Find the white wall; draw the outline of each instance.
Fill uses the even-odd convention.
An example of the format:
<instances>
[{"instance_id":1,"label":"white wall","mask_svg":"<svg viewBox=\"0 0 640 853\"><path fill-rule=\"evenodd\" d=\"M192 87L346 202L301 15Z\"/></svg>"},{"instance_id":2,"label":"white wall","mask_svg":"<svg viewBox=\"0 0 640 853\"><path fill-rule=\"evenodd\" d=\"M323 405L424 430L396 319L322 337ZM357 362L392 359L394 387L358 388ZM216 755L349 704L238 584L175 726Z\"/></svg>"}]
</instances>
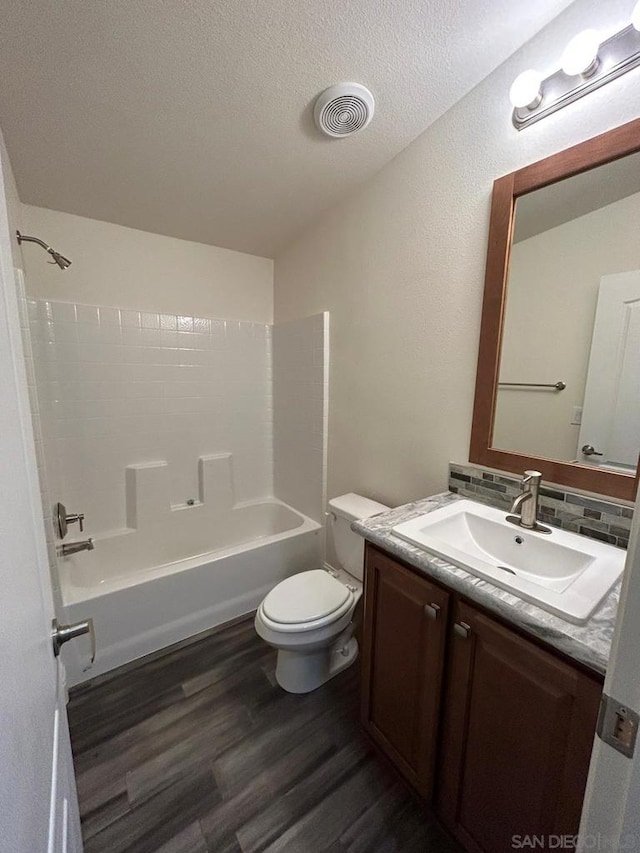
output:
<instances>
[{"instance_id":1,"label":"white wall","mask_svg":"<svg viewBox=\"0 0 640 853\"><path fill-rule=\"evenodd\" d=\"M326 438L328 394L328 342L329 319L326 313L278 325L273 328L274 469L275 496L322 524L326 487Z\"/></svg>"},{"instance_id":2,"label":"white wall","mask_svg":"<svg viewBox=\"0 0 640 853\"><path fill-rule=\"evenodd\" d=\"M14 268L24 269L23 258L21 248L16 239L14 239L16 230L22 230L22 207L18 194L17 186L2 134L0 131L0 164L4 185L11 245L13 264Z\"/></svg>"},{"instance_id":3,"label":"white wall","mask_svg":"<svg viewBox=\"0 0 640 853\"><path fill-rule=\"evenodd\" d=\"M72 261L72 266L63 272L56 266L47 263L48 257L40 247L26 245L23 249L26 266L28 296L35 298L215 318L238 319L269 323L273 320L273 262L269 259L220 248L173 238L38 207L23 205L23 232L43 240Z\"/></svg>"},{"instance_id":4,"label":"white wall","mask_svg":"<svg viewBox=\"0 0 640 853\"><path fill-rule=\"evenodd\" d=\"M513 245L511 256L500 381L541 382L565 381L568 387L561 393L503 388L499 390L493 443L495 447L566 460L576 459L580 426L571 424L573 407L582 405L600 280L603 275L640 269L640 194L636 194Z\"/></svg>"},{"instance_id":5,"label":"white wall","mask_svg":"<svg viewBox=\"0 0 640 853\"><path fill-rule=\"evenodd\" d=\"M387 503L398 503L446 489L448 460L467 458L470 433L490 202L493 179L639 116L637 90L640 72L636 70L519 134L511 125L508 92L513 79L525 68L538 67L543 73L553 71L569 37L590 25L613 31L628 21L634 0L579 0L447 113L361 189L328 213L275 259L275 316L277 322L329 309L332 315L330 416L329 421L329 497L347 491L363 492Z\"/></svg>"}]
</instances>

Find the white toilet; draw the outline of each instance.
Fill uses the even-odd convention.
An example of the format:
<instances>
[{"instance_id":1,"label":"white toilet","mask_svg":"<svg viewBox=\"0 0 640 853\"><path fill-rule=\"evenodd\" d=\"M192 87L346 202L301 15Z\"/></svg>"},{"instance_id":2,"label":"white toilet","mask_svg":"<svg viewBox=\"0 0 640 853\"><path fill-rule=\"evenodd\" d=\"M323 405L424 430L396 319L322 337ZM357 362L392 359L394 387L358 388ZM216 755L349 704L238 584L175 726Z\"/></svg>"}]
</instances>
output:
<instances>
[{"instance_id":1,"label":"white toilet","mask_svg":"<svg viewBox=\"0 0 640 853\"><path fill-rule=\"evenodd\" d=\"M355 661L358 651L352 620L355 608L362 594L363 566L363 539L349 528L354 520L368 518L390 508L352 492L329 501L328 536L333 536L334 550L341 567L303 571L282 581L270 591L258 608L255 619L255 628L258 635L278 650L276 678L281 687L290 693L307 693L317 688Z\"/></svg>"}]
</instances>

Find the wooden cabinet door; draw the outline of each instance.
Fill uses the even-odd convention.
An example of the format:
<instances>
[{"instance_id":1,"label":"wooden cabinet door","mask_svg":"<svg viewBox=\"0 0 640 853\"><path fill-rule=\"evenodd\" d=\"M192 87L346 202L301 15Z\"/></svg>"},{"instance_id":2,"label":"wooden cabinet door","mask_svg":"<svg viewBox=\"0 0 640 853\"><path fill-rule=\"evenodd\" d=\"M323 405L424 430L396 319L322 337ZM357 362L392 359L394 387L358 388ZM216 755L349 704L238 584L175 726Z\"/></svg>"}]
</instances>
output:
<instances>
[{"instance_id":1,"label":"wooden cabinet door","mask_svg":"<svg viewBox=\"0 0 640 853\"><path fill-rule=\"evenodd\" d=\"M460 603L455 610L444 713L442 749L437 802L440 816L469 852L500 853L514 849L514 836L552 836L577 833L601 693L601 684L466 604ZM461 622L469 626L468 637L460 629ZM547 841L541 849L551 849L554 842Z\"/></svg>"},{"instance_id":2,"label":"wooden cabinet door","mask_svg":"<svg viewBox=\"0 0 640 853\"><path fill-rule=\"evenodd\" d=\"M363 682L362 721L365 729L407 779L427 799L432 792L449 596L444 590L412 572L372 547L366 546L365 619L363 642Z\"/></svg>"}]
</instances>

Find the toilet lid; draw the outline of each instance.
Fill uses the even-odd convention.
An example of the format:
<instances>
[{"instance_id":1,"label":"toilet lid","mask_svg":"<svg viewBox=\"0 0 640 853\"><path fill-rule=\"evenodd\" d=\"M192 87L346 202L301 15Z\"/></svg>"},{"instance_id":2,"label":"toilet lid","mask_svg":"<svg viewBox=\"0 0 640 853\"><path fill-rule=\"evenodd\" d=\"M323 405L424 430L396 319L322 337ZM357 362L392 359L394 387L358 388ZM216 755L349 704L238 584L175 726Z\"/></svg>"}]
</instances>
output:
<instances>
[{"instance_id":1,"label":"toilet lid","mask_svg":"<svg viewBox=\"0 0 640 853\"><path fill-rule=\"evenodd\" d=\"M262 605L263 612L271 621L283 624L293 624L314 621L328 616L343 607L352 596L347 587L322 570L312 570L297 574L280 582L266 597Z\"/></svg>"}]
</instances>

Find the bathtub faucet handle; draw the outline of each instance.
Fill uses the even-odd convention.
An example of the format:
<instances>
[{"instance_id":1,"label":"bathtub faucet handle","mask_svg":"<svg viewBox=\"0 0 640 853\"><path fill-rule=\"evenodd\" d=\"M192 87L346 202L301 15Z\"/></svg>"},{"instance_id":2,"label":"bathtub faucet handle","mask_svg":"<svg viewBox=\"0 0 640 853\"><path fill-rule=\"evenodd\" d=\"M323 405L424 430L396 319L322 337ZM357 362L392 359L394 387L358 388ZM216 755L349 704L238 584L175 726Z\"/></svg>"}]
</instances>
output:
<instances>
[{"instance_id":1,"label":"bathtub faucet handle","mask_svg":"<svg viewBox=\"0 0 640 853\"><path fill-rule=\"evenodd\" d=\"M84 532L84 513L74 513L66 516L67 525L71 523L79 523L79 528L80 532Z\"/></svg>"},{"instance_id":2,"label":"bathtub faucet handle","mask_svg":"<svg viewBox=\"0 0 640 853\"><path fill-rule=\"evenodd\" d=\"M84 513L68 513L64 504L58 502L55 507L54 512L54 517L56 524L58 534L60 539L64 539L68 531L68 525L74 523L79 523L80 532L84 532Z\"/></svg>"}]
</instances>

